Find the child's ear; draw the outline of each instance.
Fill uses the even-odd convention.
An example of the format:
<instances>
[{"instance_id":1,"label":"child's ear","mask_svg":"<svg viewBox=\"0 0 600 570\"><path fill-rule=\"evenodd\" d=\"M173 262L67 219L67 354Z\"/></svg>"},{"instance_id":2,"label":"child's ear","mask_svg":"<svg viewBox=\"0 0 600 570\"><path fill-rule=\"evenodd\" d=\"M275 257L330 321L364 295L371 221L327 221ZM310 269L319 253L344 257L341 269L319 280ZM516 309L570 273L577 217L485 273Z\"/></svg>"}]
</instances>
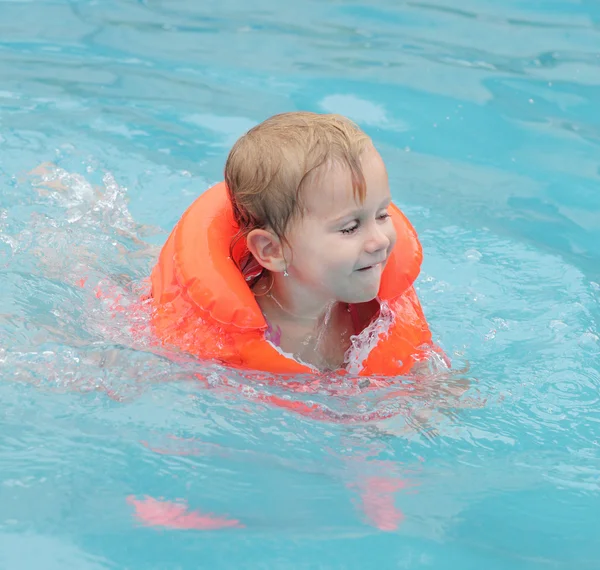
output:
<instances>
[{"instance_id":1,"label":"child's ear","mask_svg":"<svg viewBox=\"0 0 600 570\"><path fill-rule=\"evenodd\" d=\"M274 272L283 272L286 268L286 264L281 240L271 231L263 229L253 229L247 236L247 247L259 264L268 270Z\"/></svg>"}]
</instances>

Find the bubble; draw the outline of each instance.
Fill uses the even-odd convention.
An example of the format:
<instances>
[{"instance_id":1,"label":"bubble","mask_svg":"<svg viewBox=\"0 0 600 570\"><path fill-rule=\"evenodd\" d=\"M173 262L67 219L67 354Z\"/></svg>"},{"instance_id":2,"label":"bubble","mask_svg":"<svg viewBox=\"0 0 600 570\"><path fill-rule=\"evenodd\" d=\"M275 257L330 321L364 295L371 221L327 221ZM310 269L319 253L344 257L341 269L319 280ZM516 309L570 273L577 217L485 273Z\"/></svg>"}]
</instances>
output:
<instances>
[{"instance_id":1,"label":"bubble","mask_svg":"<svg viewBox=\"0 0 600 570\"><path fill-rule=\"evenodd\" d=\"M599 336L591 332L587 332L582 334L579 338L578 343L580 347L586 350L593 351L597 351L600 349Z\"/></svg>"},{"instance_id":2,"label":"bubble","mask_svg":"<svg viewBox=\"0 0 600 570\"><path fill-rule=\"evenodd\" d=\"M0 235L0 267L8 265L13 255L15 247L14 240L8 236Z\"/></svg>"},{"instance_id":3,"label":"bubble","mask_svg":"<svg viewBox=\"0 0 600 570\"><path fill-rule=\"evenodd\" d=\"M491 340L495 339L497 332L495 329L491 329L484 337L484 340L488 341Z\"/></svg>"},{"instance_id":4,"label":"bubble","mask_svg":"<svg viewBox=\"0 0 600 570\"><path fill-rule=\"evenodd\" d=\"M469 249L464 254L466 258L470 261L475 263L481 260L482 256L482 255L478 250L474 249Z\"/></svg>"},{"instance_id":5,"label":"bubble","mask_svg":"<svg viewBox=\"0 0 600 570\"><path fill-rule=\"evenodd\" d=\"M549 327L553 330L557 331L561 331L569 327L568 326L567 324L560 320L553 320L549 322Z\"/></svg>"},{"instance_id":6,"label":"bubble","mask_svg":"<svg viewBox=\"0 0 600 570\"><path fill-rule=\"evenodd\" d=\"M564 338L568 331L568 325L564 322L560 320L555 319L555 320L550 321L549 326L550 330L554 333L554 339L560 339Z\"/></svg>"}]
</instances>

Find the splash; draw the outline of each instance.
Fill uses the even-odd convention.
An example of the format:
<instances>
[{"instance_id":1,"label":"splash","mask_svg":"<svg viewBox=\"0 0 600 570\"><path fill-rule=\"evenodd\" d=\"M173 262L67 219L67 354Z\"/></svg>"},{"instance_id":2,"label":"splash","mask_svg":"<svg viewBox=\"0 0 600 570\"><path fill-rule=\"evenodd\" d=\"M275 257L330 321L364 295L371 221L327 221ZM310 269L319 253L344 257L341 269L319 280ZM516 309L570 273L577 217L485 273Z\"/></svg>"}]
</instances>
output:
<instances>
[{"instance_id":1,"label":"splash","mask_svg":"<svg viewBox=\"0 0 600 570\"><path fill-rule=\"evenodd\" d=\"M343 378L336 375L306 375L286 378L265 374L251 374L204 362L175 350L165 350L151 334L148 276L160 250L144 239L158 230L136 223L128 209L127 189L119 185L111 173L105 172L96 186L85 177L51 164L45 164L33 170L21 195L34 194L36 199L26 198L35 206L28 219L15 221L17 208L2 212L0 219L0 241L9 248L7 268L8 280L15 282L0 308L1 364L6 378L60 391L99 392L120 403L136 398L156 382L191 381L208 391L224 396L232 393L242 402L282 409L307 418L336 423L362 424L413 413L415 394L424 392L422 379L408 378L391 379L363 378L357 376L365 357L393 323L393 311L384 302L378 319L353 340L347 355L349 374ZM432 357L425 372L430 376L439 368Z\"/></svg>"},{"instance_id":2,"label":"splash","mask_svg":"<svg viewBox=\"0 0 600 570\"><path fill-rule=\"evenodd\" d=\"M3 298L0 304L0 360L5 378L61 390L84 392L100 391L119 401L138 394L144 375L155 379L168 369L154 353L149 327L150 306L144 299L150 289L146 277L158 250L141 239L157 230L135 223L127 207L127 189L120 186L110 172L103 173L100 185L93 186L83 175L71 173L53 164L43 164L32 171L24 183L20 195L21 203L14 203L0 215L0 242L9 246L8 255L4 256Z\"/></svg>"},{"instance_id":3,"label":"splash","mask_svg":"<svg viewBox=\"0 0 600 570\"><path fill-rule=\"evenodd\" d=\"M344 362L349 373L357 376L363 368L363 363L373 349L378 343L381 337L387 335L394 321L394 314L387 302L381 302L380 311L378 317L368 326L357 335L351 336L351 345L345 355Z\"/></svg>"}]
</instances>

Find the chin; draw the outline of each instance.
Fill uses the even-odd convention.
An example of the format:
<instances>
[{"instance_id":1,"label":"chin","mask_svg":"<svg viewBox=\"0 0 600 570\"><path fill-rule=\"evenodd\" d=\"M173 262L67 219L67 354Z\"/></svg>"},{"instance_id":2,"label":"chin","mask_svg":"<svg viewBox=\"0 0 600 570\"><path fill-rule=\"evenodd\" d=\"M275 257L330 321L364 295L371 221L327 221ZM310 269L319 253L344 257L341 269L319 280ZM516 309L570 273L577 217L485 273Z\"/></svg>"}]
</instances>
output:
<instances>
[{"instance_id":1,"label":"chin","mask_svg":"<svg viewBox=\"0 0 600 570\"><path fill-rule=\"evenodd\" d=\"M365 291L357 292L354 294L348 295L348 298L341 300L344 302L351 304L366 303L376 299L379 291L379 286L378 288L371 291Z\"/></svg>"}]
</instances>

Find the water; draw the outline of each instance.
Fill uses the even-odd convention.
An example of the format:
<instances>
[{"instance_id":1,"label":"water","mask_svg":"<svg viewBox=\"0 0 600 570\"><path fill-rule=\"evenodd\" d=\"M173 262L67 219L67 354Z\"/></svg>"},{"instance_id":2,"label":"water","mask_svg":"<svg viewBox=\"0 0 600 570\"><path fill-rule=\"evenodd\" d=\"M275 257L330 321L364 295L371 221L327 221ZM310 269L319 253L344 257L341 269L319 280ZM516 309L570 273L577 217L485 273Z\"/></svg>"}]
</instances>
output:
<instances>
[{"instance_id":1,"label":"water","mask_svg":"<svg viewBox=\"0 0 600 570\"><path fill-rule=\"evenodd\" d=\"M0 569L374 568L477 569L599 568L600 550L597 517L600 507L600 200L599 195L600 5L590 0L418 2L205 2L155 1L0 2L0 365ZM160 246L185 207L209 185L221 179L227 149L242 132L273 113L296 109L343 112L358 122L374 139L388 165L394 197L418 229L426 257L417 288L435 337L463 371L417 383L401 378L394 390L332 385L292 396L327 413L325 422L264 404L264 395L291 397L290 386L256 382L191 358L158 350L147 335L147 307L139 300ZM196 380L198 372L209 378L207 388Z\"/></svg>"}]
</instances>

